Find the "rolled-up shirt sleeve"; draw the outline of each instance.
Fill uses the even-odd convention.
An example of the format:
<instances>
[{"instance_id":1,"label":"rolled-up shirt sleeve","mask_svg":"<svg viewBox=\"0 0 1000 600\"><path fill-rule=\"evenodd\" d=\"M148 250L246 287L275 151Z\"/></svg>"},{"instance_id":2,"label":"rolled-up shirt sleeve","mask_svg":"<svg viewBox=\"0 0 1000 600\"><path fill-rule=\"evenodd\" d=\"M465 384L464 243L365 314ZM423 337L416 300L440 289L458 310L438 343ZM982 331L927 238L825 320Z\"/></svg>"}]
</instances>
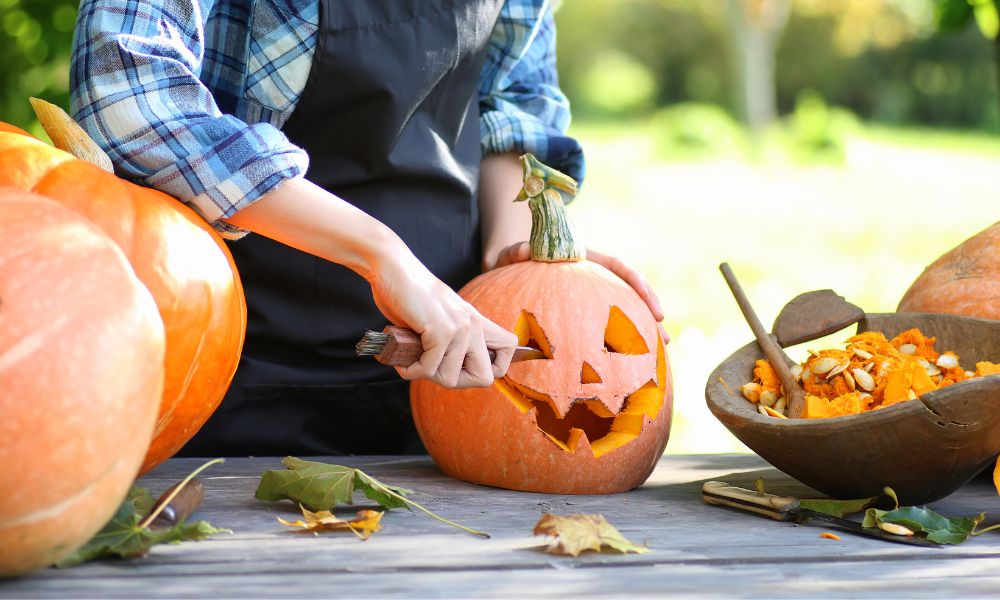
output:
<instances>
[{"instance_id":1,"label":"rolled-up shirt sleeve","mask_svg":"<svg viewBox=\"0 0 1000 600\"><path fill-rule=\"evenodd\" d=\"M544 162L581 181L586 168L580 143L566 134L570 119L569 102L559 87L556 68L555 31L552 6L549 0L506 0L491 38L479 89L481 146L484 154L512 152L531 152Z\"/></svg>"},{"instance_id":2,"label":"rolled-up shirt sleeve","mask_svg":"<svg viewBox=\"0 0 1000 600\"><path fill-rule=\"evenodd\" d=\"M222 221L266 194L285 180L305 174L309 161L304 151L292 144L278 128L266 123L249 124L220 111L208 88L198 78L205 51L204 30L206 15L214 0L83 0L77 22L71 70L71 107L74 118L111 157L119 174L165 192L190 205L226 237L234 238L246 233Z\"/></svg>"}]
</instances>

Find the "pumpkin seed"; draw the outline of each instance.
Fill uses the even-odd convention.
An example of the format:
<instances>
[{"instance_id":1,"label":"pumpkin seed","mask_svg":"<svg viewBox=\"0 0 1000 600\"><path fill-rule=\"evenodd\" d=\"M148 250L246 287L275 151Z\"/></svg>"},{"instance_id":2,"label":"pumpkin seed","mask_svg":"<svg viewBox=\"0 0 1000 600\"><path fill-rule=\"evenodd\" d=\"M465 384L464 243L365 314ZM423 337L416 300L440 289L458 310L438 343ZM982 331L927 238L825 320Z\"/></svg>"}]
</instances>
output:
<instances>
[{"instance_id":1,"label":"pumpkin seed","mask_svg":"<svg viewBox=\"0 0 1000 600\"><path fill-rule=\"evenodd\" d=\"M913 536L915 532L901 525L893 523L879 522L879 526L882 530L895 535L908 536Z\"/></svg>"},{"instance_id":2,"label":"pumpkin seed","mask_svg":"<svg viewBox=\"0 0 1000 600\"><path fill-rule=\"evenodd\" d=\"M807 352L814 357L818 357L820 356L819 352L813 349L807 349Z\"/></svg>"},{"instance_id":3,"label":"pumpkin seed","mask_svg":"<svg viewBox=\"0 0 1000 600\"><path fill-rule=\"evenodd\" d=\"M776 403L778 397L776 392L770 390L766 390L760 393L759 401L760 405L771 407Z\"/></svg>"},{"instance_id":4,"label":"pumpkin seed","mask_svg":"<svg viewBox=\"0 0 1000 600\"><path fill-rule=\"evenodd\" d=\"M741 386L741 392L746 399L752 402L758 402L761 392L761 385L755 382L751 382Z\"/></svg>"},{"instance_id":5,"label":"pumpkin seed","mask_svg":"<svg viewBox=\"0 0 1000 600\"><path fill-rule=\"evenodd\" d=\"M812 376L813 374L810 368L805 368L801 375L801 381L806 382L811 382Z\"/></svg>"},{"instance_id":6,"label":"pumpkin seed","mask_svg":"<svg viewBox=\"0 0 1000 600\"><path fill-rule=\"evenodd\" d=\"M783 396L777 400L773 408L780 413L784 414L787 404L787 398Z\"/></svg>"},{"instance_id":7,"label":"pumpkin seed","mask_svg":"<svg viewBox=\"0 0 1000 600\"><path fill-rule=\"evenodd\" d=\"M769 416L769 415L766 409L763 405L757 404L757 409L760 414L764 416Z\"/></svg>"},{"instance_id":8,"label":"pumpkin seed","mask_svg":"<svg viewBox=\"0 0 1000 600\"><path fill-rule=\"evenodd\" d=\"M864 368L864 371L870 373L871 371L874 367L874 362L869 362L871 363L866 364Z\"/></svg>"},{"instance_id":9,"label":"pumpkin seed","mask_svg":"<svg viewBox=\"0 0 1000 600\"><path fill-rule=\"evenodd\" d=\"M824 357L816 360L810 367L813 372L819 374L827 373L839 364L839 360L829 357Z\"/></svg>"},{"instance_id":10,"label":"pumpkin seed","mask_svg":"<svg viewBox=\"0 0 1000 600\"><path fill-rule=\"evenodd\" d=\"M904 344L899 347L898 350L900 353L908 355L913 355L917 352L917 347L913 344L907 343L909 344Z\"/></svg>"},{"instance_id":11,"label":"pumpkin seed","mask_svg":"<svg viewBox=\"0 0 1000 600\"><path fill-rule=\"evenodd\" d=\"M913 389L909 389L908 392L908 399L913 400L917 399L917 396Z\"/></svg>"},{"instance_id":12,"label":"pumpkin seed","mask_svg":"<svg viewBox=\"0 0 1000 600\"><path fill-rule=\"evenodd\" d=\"M875 386L875 382L871 375L867 371L857 368L852 370L855 379L859 387L868 392L874 390Z\"/></svg>"},{"instance_id":13,"label":"pumpkin seed","mask_svg":"<svg viewBox=\"0 0 1000 600\"><path fill-rule=\"evenodd\" d=\"M800 381L803 372L803 368L800 364L796 364L791 366L790 370L792 374L796 381Z\"/></svg>"},{"instance_id":14,"label":"pumpkin seed","mask_svg":"<svg viewBox=\"0 0 1000 600\"><path fill-rule=\"evenodd\" d=\"M845 380L850 391L855 391L856 387L856 383L854 379L849 371L844 371L843 376Z\"/></svg>"},{"instance_id":15,"label":"pumpkin seed","mask_svg":"<svg viewBox=\"0 0 1000 600\"><path fill-rule=\"evenodd\" d=\"M831 370L827 375L826 379L829 380L839 374L845 371L849 367L849 362L845 362L839 364Z\"/></svg>"},{"instance_id":16,"label":"pumpkin seed","mask_svg":"<svg viewBox=\"0 0 1000 600\"><path fill-rule=\"evenodd\" d=\"M975 373L972 371L966 370L965 373L966 377L974 377Z\"/></svg>"},{"instance_id":17,"label":"pumpkin seed","mask_svg":"<svg viewBox=\"0 0 1000 600\"><path fill-rule=\"evenodd\" d=\"M958 366L958 359L956 355L950 352L946 352L940 356L936 362L936 366L946 369L954 368Z\"/></svg>"},{"instance_id":18,"label":"pumpkin seed","mask_svg":"<svg viewBox=\"0 0 1000 600\"><path fill-rule=\"evenodd\" d=\"M853 353L860 358L867 360L872 358L873 356L872 354L859 348L853 348Z\"/></svg>"}]
</instances>

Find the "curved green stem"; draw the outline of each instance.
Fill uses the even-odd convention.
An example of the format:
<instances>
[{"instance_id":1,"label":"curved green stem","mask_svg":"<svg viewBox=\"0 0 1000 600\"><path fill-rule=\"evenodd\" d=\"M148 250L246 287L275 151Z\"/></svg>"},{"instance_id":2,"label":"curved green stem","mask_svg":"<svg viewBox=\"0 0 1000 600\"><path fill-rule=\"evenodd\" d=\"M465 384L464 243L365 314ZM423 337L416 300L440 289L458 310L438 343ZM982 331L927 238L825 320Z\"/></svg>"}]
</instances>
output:
<instances>
[{"instance_id":1,"label":"curved green stem","mask_svg":"<svg viewBox=\"0 0 1000 600\"><path fill-rule=\"evenodd\" d=\"M434 513L415 502L397 493L390 488L371 478L370 483L389 495L421 511L435 519L474 535L486 538L491 538L490 534L484 531L476 530L462 525L442 517Z\"/></svg>"},{"instance_id":2,"label":"curved green stem","mask_svg":"<svg viewBox=\"0 0 1000 600\"><path fill-rule=\"evenodd\" d=\"M224 458L216 458L200 466L182 480L166 498L163 502L160 502L158 507L148 515L139 523L138 527L141 528L147 527L170 503L191 480L204 470L211 466L225 462Z\"/></svg>"},{"instance_id":3,"label":"curved green stem","mask_svg":"<svg viewBox=\"0 0 1000 600\"><path fill-rule=\"evenodd\" d=\"M532 260L543 262L572 262L585 260L585 249L567 214L561 194L575 195L577 191L577 183L572 178L546 165L530 154L525 154L520 158L524 169L524 183L516 201L528 201L532 216L532 225L529 244Z\"/></svg>"}]
</instances>

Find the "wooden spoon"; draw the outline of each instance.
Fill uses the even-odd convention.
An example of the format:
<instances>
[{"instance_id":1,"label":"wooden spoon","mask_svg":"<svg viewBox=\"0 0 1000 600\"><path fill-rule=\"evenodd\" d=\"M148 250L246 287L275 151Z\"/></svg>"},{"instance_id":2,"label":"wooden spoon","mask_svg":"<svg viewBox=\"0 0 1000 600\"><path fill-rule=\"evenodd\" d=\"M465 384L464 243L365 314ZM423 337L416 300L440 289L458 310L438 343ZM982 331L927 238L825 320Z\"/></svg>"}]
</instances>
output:
<instances>
[{"instance_id":1,"label":"wooden spoon","mask_svg":"<svg viewBox=\"0 0 1000 600\"><path fill-rule=\"evenodd\" d=\"M739 306L754 334L758 344L778 375L784 389L788 404L788 417L794 419L801 418L805 403L805 391L796 380L789 367L790 360L774 338L766 332L734 274L727 263L722 263L719 267Z\"/></svg>"},{"instance_id":2,"label":"wooden spoon","mask_svg":"<svg viewBox=\"0 0 1000 600\"><path fill-rule=\"evenodd\" d=\"M865 316L865 311L829 289L801 293L786 305L780 312L774 322L772 332L781 347L786 347L815 339L843 329L850 325L860 322Z\"/></svg>"}]
</instances>

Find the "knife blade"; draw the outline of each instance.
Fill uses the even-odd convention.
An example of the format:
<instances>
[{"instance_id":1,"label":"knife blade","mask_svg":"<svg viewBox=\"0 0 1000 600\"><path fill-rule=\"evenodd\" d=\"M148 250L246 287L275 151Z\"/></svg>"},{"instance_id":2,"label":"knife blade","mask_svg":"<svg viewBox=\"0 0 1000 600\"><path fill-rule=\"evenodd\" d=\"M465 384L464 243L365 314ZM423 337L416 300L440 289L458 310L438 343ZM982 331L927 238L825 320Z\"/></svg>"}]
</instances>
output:
<instances>
[{"instance_id":1,"label":"knife blade","mask_svg":"<svg viewBox=\"0 0 1000 600\"><path fill-rule=\"evenodd\" d=\"M707 504L726 506L759 514L775 520L805 524L812 520L825 522L847 532L876 538L891 542L917 546L941 548L939 544L920 537L891 534L880 529L863 527L859 522L808 509L802 508L797 498L756 492L717 481L708 481L703 484L702 493L703 499Z\"/></svg>"}]
</instances>

